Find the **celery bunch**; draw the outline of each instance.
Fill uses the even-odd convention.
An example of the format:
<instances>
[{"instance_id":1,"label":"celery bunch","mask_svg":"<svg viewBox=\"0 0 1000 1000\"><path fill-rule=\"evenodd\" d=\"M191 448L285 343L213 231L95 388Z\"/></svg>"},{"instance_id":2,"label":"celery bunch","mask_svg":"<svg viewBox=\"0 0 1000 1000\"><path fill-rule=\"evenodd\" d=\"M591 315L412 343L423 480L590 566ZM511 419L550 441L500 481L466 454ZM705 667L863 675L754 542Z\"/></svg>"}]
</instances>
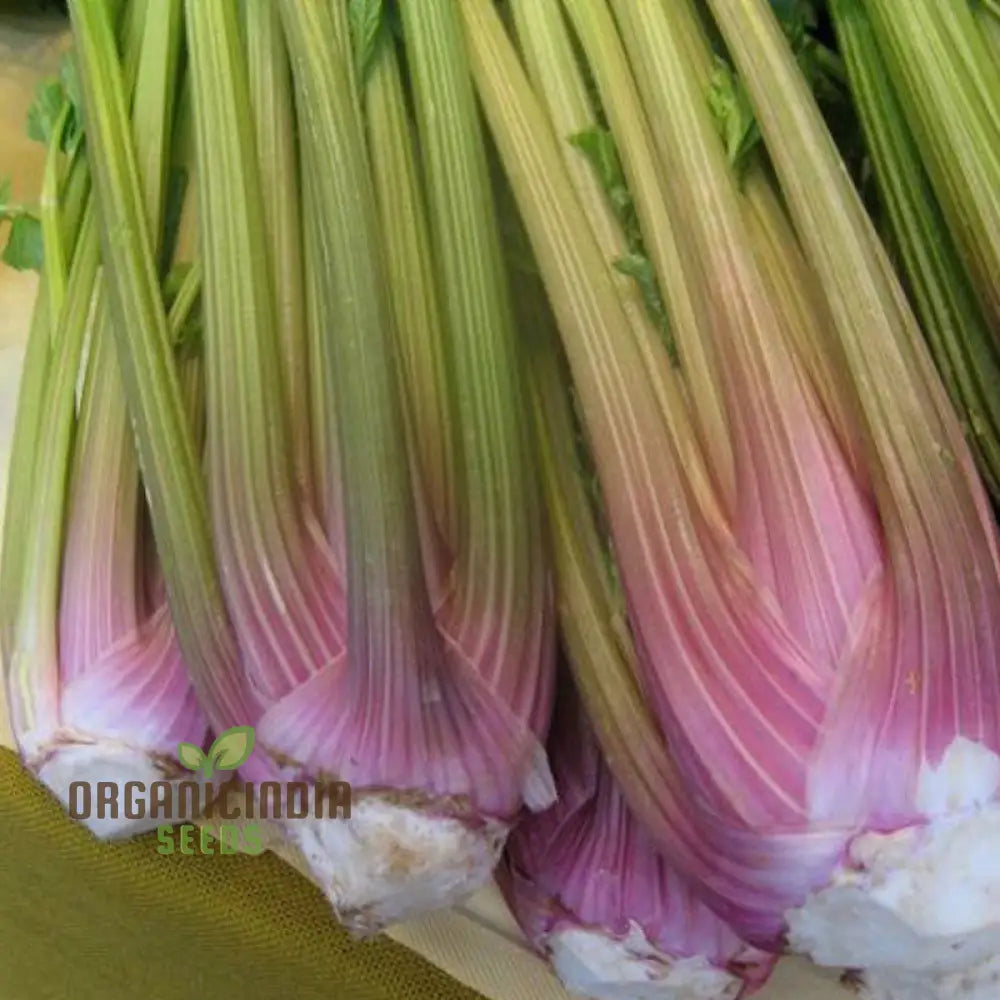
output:
<instances>
[{"instance_id":1,"label":"celery bunch","mask_svg":"<svg viewBox=\"0 0 1000 1000\"><path fill-rule=\"evenodd\" d=\"M489 880L506 847L500 877L521 927L569 985L587 995L733 999L759 987L785 948L861 973L880 998L988 996L1000 953L998 874L987 850L1000 823L1000 549L987 493L1000 485L995 30L990 7L922 0L902 19L888 0L830 0L837 50L820 42L817 4L788 0L71 0L75 70L41 93L31 126L49 146L40 207L0 204L11 225L7 259L43 270L19 402L0 580L0 652L25 764L65 800L72 780L178 779L177 745L197 760L215 732L252 727L255 749L238 764L244 782L298 782L317 798L335 781L352 785L350 818L280 817L279 829L347 925L361 933L458 900ZM557 632L570 678L556 681ZM879 198L866 199L866 148ZM129 834L134 825L93 826L103 836Z\"/></svg>"},{"instance_id":2,"label":"celery bunch","mask_svg":"<svg viewBox=\"0 0 1000 1000\"><path fill-rule=\"evenodd\" d=\"M542 504L482 135L456 11L445 1L406 12L404 28L413 104L404 90L396 34L382 4L204 0L126 3L118 45L115 5L70 3L80 95L53 127L45 204L43 292L23 384L4 553L3 664L25 762L62 795L71 781L176 776L178 744L207 745L208 731L253 726L256 748L240 769L250 782L303 781L318 794L331 780L352 784L350 819L286 821L282 826L346 923L363 931L460 898L489 878L511 824L523 806L543 809L555 796L543 746L552 701L555 627ZM190 266L165 270L165 206L175 161L188 172L198 251ZM75 204L74 169L94 184L81 224ZM79 118L87 131L84 145L65 139ZM432 112L443 102L457 109L444 120Z\"/></svg>"}]
</instances>

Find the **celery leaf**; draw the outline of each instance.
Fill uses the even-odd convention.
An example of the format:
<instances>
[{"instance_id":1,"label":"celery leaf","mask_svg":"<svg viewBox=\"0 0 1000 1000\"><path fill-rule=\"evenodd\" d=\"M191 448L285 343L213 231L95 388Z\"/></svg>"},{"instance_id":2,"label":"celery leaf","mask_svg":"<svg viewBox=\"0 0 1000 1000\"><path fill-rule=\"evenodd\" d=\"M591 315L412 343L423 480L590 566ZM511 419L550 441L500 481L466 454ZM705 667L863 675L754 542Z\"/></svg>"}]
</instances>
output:
<instances>
[{"instance_id":1,"label":"celery leaf","mask_svg":"<svg viewBox=\"0 0 1000 1000\"><path fill-rule=\"evenodd\" d=\"M729 161L739 176L743 174L752 152L761 141L761 135L753 108L745 88L730 64L718 57L709 85L708 102L724 144Z\"/></svg>"},{"instance_id":2,"label":"celery leaf","mask_svg":"<svg viewBox=\"0 0 1000 1000\"><path fill-rule=\"evenodd\" d=\"M32 210L23 205L12 201L12 184L9 178L0 178L0 222L9 221L11 225L6 246L0 259L9 266L18 270L41 269L43 255L43 244L41 223Z\"/></svg>"},{"instance_id":3,"label":"celery leaf","mask_svg":"<svg viewBox=\"0 0 1000 1000\"><path fill-rule=\"evenodd\" d=\"M161 274L167 271L176 251L177 244L189 180L189 172L183 166L170 166L167 178L163 218L163 233L160 263Z\"/></svg>"},{"instance_id":4,"label":"celery leaf","mask_svg":"<svg viewBox=\"0 0 1000 1000\"><path fill-rule=\"evenodd\" d=\"M65 100L70 103L70 110L62 139L62 147L66 152L75 149L83 134L82 96L75 57L73 51L68 51L61 60L59 74Z\"/></svg>"},{"instance_id":5,"label":"celery leaf","mask_svg":"<svg viewBox=\"0 0 1000 1000\"><path fill-rule=\"evenodd\" d=\"M35 97L28 111L27 132L30 138L39 142L48 143L59 118L65 99L64 87L56 77L39 82L37 87Z\"/></svg>"},{"instance_id":6,"label":"celery leaf","mask_svg":"<svg viewBox=\"0 0 1000 1000\"><path fill-rule=\"evenodd\" d=\"M72 53L67 53L60 64L60 76L42 80L37 86L34 99L29 109L27 119L27 133L31 139L48 145L56 128L61 128L62 133L58 138L63 151L70 152L76 148L83 132L79 85ZM61 118L65 107L66 111L65 121Z\"/></svg>"},{"instance_id":7,"label":"celery leaf","mask_svg":"<svg viewBox=\"0 0 1000 1000\"><path fill-rule=\"evenodd\" d=\"M620 222L625 230L629 246L633 249L642 241L632 197L629 191L614 137L607 128L596 126L569 137L569 142L584 154L590 162Z\"/></svg>"},{"instance_id":8,"label":"celery leaf","mask_svg":"<svg viewBox=\"0 0 1000 1000\"><path fill-rule=\"evenodd\" d=\"M670 334L668 316L662 299L654 266L646 253L637 214L613 135L606 127L596 126L569 137L569 142L586 156L594 170L624 231L629 251L615 262L616 269L637 282L648 315L662 335L673 365L679 363L676 347Z\"/></svg>"},{"instance_id":9,"label":"celery leaf","mask_svg":"<svg viewBox=\"0 0 1000 1000\"><path fill-rule=\"evenodd\" d=\"M647 312L663 336L672 362L675 366L680 363L675 344L669 334L669 320L660 290L654 266L648 257L643 253L631 252L617 259L614 266L620 272L633 278L637 282Z\"/></svg>"},{"instance_id":10,"label":"celery leaf","mask_svg":"<svg viewBox=\"0 0 1000 1000\"><path fill-rule=\"evenodd\" d=\"M384 37L384 29L386 25L384 0L349 0L349 15L354 45L354 53L356 69L362 81L366 80L371 69L379 46Z\"/></svg>"},{"instance_id":11,"label":"celery leaf","mask_svg":"<svg viewBox=\"0 0 1000 1000\"><path fill-rule=\"evenodd\" d=\"M44 254L41 222L32 215L25 213L13 218L7 243L2 255L2 260L9 266L17 270L41 270Z\"/></svg>"}]
</instances>

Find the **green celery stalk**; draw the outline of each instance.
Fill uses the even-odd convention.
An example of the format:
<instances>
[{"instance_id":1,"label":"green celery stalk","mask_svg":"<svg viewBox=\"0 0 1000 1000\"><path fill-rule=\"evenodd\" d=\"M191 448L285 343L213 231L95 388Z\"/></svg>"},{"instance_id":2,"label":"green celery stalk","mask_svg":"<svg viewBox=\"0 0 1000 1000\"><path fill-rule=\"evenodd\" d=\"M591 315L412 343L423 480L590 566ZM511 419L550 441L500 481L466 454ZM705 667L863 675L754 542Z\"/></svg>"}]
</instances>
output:
<instances>
[{"instance_id":1,"label":"green celery stalk","mask_svg":"<svg viewBox=\"0 0 1000 1000\"><path fill-rule=\"evenodd\" d=\"M158 278L152 239L146 219L136 157L129 134L124 87L106 11L86 0L72 0L70 10L77 44L89 145L93 151L93 168L107 288L119 359L172 615L199 700L213 726L221 729L251 721L251 700L244 691L236 642L222 598L212 546L204 489L194 435L187 419Z\"/></svg>"},{"instance_id":2,"label":"green celery stalk","mask_svg":"<svg viewBox=\"0 0 1000 1000\"><path fill-rule=\"evenodd\" d=\"M492 689L538 734L548 726L552 673L543 664L549 653L545 637L551 604L543 531L543 515L510 302L480 120L463 39L460 11L450 0L402 5L403 25L412 82L438 278L446 325L452 392L459 433L456 466L458 509L455 579L456 583L455 640L470 652L494 647L495 665L480 665L489 672Z\"/></svg>"},{"instance_id":3,"label":"green celery stalk","mask_svg":"<svg viewBox=\"0 0 1000 1000\"><path fill-rule=\"evenodd\" d=\"M705 312L703 302L691 294L690 261L685 259L678 229L667 208L663 180L649 125L611 14L604 6L570 1L564 4L589 60L612 132L602 131L557 0L517 0L512 6L529 73L546 101L556 132L569 140L563 149L575 186L607 258L613 266L628 254L627 229L611 210L616 201L634 197L635 214L663 292L671 337L677 338L683 379L690 390L689 399L701 442L720 491L730 500L735 486L727 416L709 339L704 336ZM635 282L615 267L613 274L653 382L662 398L666 359ZM599 141L604 156L621 154L621 168L629 188L624 195L617 186L605 197L592 164L578 152L581 141Z\"/></svg>"},{"instance_id":4,"label":"green celery stalk","mask_svg":"<svg viewBox=\"0 0 1000 1000\"><path fill-rule=\"evenodd\" d=\"M392 39L383 39L370 58L363 90L372 173L378 203L385 263L408 398L408 413L420 469L433 513L445 538L454 546L458 529L455 458L457 440L443 316L436 284L425 198L422 191L398 59Z\"/></svg>"},{"instance_id":5,"label":"green celery stalk","mask_svg":"<svg viewBox=\"0 0 1000 1000\"><path fill-rule=\"evenodd\" d=\"M400 662L417 662L437 647L423 575L400 396L401 382L393 364L393 324L384 281L371 181L348 55L351 50L331 11L321 0L291 0L280 7L293 63L307 166L322 164L322 169L311 171L313 202L323 225L318 229L324 261L321 278L326 298L335 310L338 330L324 347L336 410L347 557L348 629L348 661L360 677L370 669L381 675Z\"/></svg>"},{"instance_id":6,"label":"green celery stalk","mask_svg":"<svg viewBox=\"0 0 1000 1000\"><path fill-rule=\"evenodd\" d=\"M53 216L46 227L46 285L56 284L46 296L48 328L34 321L27 351L11 465L12 474L6 517L9 532L18 527L18 539L5 546L2 591L10 600L4 602L4 664L13 725L23 750L30 755L58 723L58 619L64 521L71 451L75 427L75 397L81 355L102 311L102 289L97 283L99 251L93 194L87 190L83 162L68 174L66 210L62 225ZM136 84L146 6L140 2L123 21L122 30L128 93ZM50 144L45 183L50 189L56 183L59 141ZM74 219L79 219L75 241L52 236L59 228L72 237ZM112 36L109 41L109 58L118 66L118 53ZM64 275L69 245L75 242L68 273ZM110 18L111 9L95 3L99 15Z\"/></svg>"},{"instance_id":7,"label":"green celery stalk","mask_svg":"<svg viewBox=\"0 0 1000 1000\"><path fill-rule=\"evenodd\" d=\"M931 182L981 301L994 336L1000 339L1000 102L1000 67L968 3L955 0L911 0L903 17L892 0L864 0L898 94L907 95L901 104L920 148Z\"/></svg>"},{"instance_id":8,"label":"green celery stalk","mask_svg":"<svg viewBox=\"0 0 1000 1000\"><path fill-rule=\"evenodd\" d=\"M303 264L303 241L298 184L294 182L300 171L297 155L291 73L278 9L272 0L246 0L244 11L251 101L255 118L261 190L267 193L261 200L274 280L274 294L284 382L283 409L287 412L292 439L292 459L297 481L307 497L313 497L310 433L310 409Z\"/></svg>"},{"instance_id":9,"label":"green celery stalk","mask_svg":"<svg viewBox=\"0 0 1000 1000\"><path fill-rule=\"evenodd\" d=\"M43 270L29 330L18 393L14 431L9 461L0 571L0 659L8 663L13 651L11 642L22 595L22 577L28 537L24 527L36 503L35 468L39 458L39 436L49 394L47 390L53 354L54 322L50 309L47 272L56 265L54 261ZM74 258L84 210L89 198L90 173L84 155L77 153L60 197L62 238L70 259Z\"/></svg>"},{"instance_id":10,"label":"green celery stalk","mask_svg":"<svg viewBox=\"0 0 1000 1000\"><path fill-rule=\"evenodd\" d=\"M904 105L891 78L862 0L834 0L830 7L878 182L919 316L942 378L960 415L980 469L994 497L1000 498L1000 354L924 165L921 148L907 122Z\"/></svg>"}]
</instances>

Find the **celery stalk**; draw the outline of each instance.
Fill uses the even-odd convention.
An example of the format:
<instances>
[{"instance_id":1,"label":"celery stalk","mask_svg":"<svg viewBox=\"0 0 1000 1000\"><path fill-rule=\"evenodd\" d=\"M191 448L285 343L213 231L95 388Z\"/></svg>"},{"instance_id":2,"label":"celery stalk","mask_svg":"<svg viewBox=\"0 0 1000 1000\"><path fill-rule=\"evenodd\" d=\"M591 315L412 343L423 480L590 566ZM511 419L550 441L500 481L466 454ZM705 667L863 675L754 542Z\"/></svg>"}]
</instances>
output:
<instances>
[{"instance_id":1,"label":"celery stalk","mask_svg":"<svg viewBox=\"0 0 1000 1000\"><path fill-rule=\"evenodd\" d=\"M348 623L346 653L268 714L261 731L269 746L278 747L305 777L332 773L369 792L345 835L338 824L313 824L295 831L295 839L341 916L349 925L366 929L460 897L487 879L509 821L524 800L535 807L550 800L548 773L519 705L510 705L506 690L493 691L493 676L480 677L477 647L462 648L450 632L451 594L442 602L437 571L421 548L422 475L411 467L411 442L405 405L405 380L397 352L391 274L383 262L377 199L364 137L353 60L326 0L289 0L280 7L292 57L306 169L312 168L306 191L315 209L324 299L338 320L322 349L335 404L345 531ZM517 660L517 681L536 680L535 663ZM385 850L409 860L388 871Z\"/></svg>"},{"instance_id":2,"label":"celery stalk","mask_svg":"<svg viewBox=\"0 0 1000 1000\"><path fill-rule=\"evenodd\" d=\"M883 990L903 981L927 983L929 995L951 996L947 982L935 983L943 966L963 982L976 982L978 965L1000 948L992 911L973 922L952 920L962 897L982 897L985 872L967 867L968 853L954 844L988 842L997 807L993 782L976 791L952 776L993 773L1000 755L996 623L1000 609L1000 562L995 525L969 450L909 304L767 0L709 0L749 92L792 217L835 321L831 332L856 395L865 431L866 453L886 541L886 566L850 656L837 668L841 678L810 763L809 812L817 827L851 815L862 830L866 868L883 884L908 883L905 909L862 883L847 909L837 888L846 869L834 868L826 885L789 912L793 944L826 964L873 968ZM961 952L965 934L984 942L958 962L948 962L941 941L950 940L952 956ZM919 3L894 22L923 24L930 9ZM871 929L892 925L907 945L887 949L887 939ZM859 762L862 783L843 773L845 754ZM917 830L922 850L895 849ZM945 20L965 5L948 3L934 7Z\"/></svg>"},{"instance_id":3,"label":"celery stalk","mask_svg":"<svg viewBox=\"0 0 1000 1000\"><path fill-rule=\"evenodd\" d=\"M963 418L966 436L975 453L980 470L995 497L1000 498L1000 352L977 299L923 163L921 149L907 123L905 109L886 67L870 21L860 0L834 0L831 10L877 177L920 318L934 358L954 404Z\"/></svg>"},{"instance_id":4,"label":"celery stalk","mask_svg":"<svg viewBox=\"0 0 1000 1000\"><path fill-rule=\"evenodd\" d=\"M47 404L37 433L37 449L48 461L37 461L31 487L34 497L23 547L20 605L8 644L9 652L5 665L12 724L23 754L31 758L59 724L59 657L57 637L58 601L67 474L74 428L76 383L81 353L93 322L93 299L98 268L98 251L92 202L84 215L60 317L55 329L55 349L45 387Z\"/></svg>"},{"instance_id":5,"label":"celery stalk","mask_svg":"<svg viewBox=\"0 0 1000 1000\"><path fill-rule=\"evenodd\" d=\"M686 453L676 442L690 441L694 430L680 399L671 408L672 432L662 426L662 410L638 349L627 334L627 321L605 263L570 184L556 141L489 0L463 0L461 6L477 87L526 225L560 330L599 476L641 667L641 682L661 727L669 722L670 756L657 786L647 779L648 796L633 792L635 807L669 861L698 884L701 897L755 942L773 943L781 930L780 901L790 902L840 854L843 833L831 829L799 840L790 833L802 820L785 823L775 817L802 814L802 765L819 723L825 685L819 670L806 662L766 590L750 584L750 569L723 518L686 472ZM709 727L713 730L711 775L698 762L697 746ZM723 826L711 800L724 795L733 824ZM795 858L795 875L779 876L773 867L779 857L786 867ZM693 769L701 779L697 796L684 791ZM725 718L725 734L714 729L718 718ZM752 838L745 831L766 827ZM767 779L759 768L768 760Z\"/></svg>"},{"instance_id":6,"label":"celery stalk","mask_svg":"<svg viewBox=\"0 0 1000 1000\"><path fill-rule=\"evenodd\" d=\"M680 352L683 373L708 465L727 508L734 502L735 478L727 412L712 343L703 333L709 321L706 297L691 293L696 270L684 247L684 235L667 203L667 182L654 145L654 135L637 86L635 71L630 64L608 5L566 0L563 4L586 52L614 136L620 147L623 164L646 241L664 292L665 303Z\"/></svg>"},{"instance_id":7,"label":"celery stalk","mask_svg":"<svg viewBox=\"0 0 1000 1000\"><path fill-rule=\"evenodd\" d=\"M373 179L376 191L387 275L393 302L393 312L407 388L409 420L429 502L443 536L454 546L458 529L455 458L457 434L451 400L446 341L433 264L429 226L403 90L399 60L390 40L379 45L372 59L363 90Z\"/></svg>"},{"instance_id":8,"label":"celery stalk","mask_svg":"<svg viewBox=\"0 0 1000 1000\"><path fill-rule=\"evenodd\" d=\"M456 463L458 517L454 595L447 628L494 694L537 734L545 732L552 699L552 596L544 554L542 500L536 479L517 346L482 133L463 42L460 15L452 0L430 0L420 4L403 4L402 15L422 153L429 215L448 345L450 389L459 430Z\"/></svg>"},{"instance_id":9,"label":"celery stalk","mask_svg":"<svg viewBox=\"0 0 1000 1000\"><path fill-rule=\"evenodd\" d=\"M300 329L288 342L276 304L276 292L289 264L286 257L300 236L286 232L279 252L277 230L268 231L268 216L258 209L264 198L253 117L248 67L235 4L194 2L188 5L187 21L195 119L200 243L204 268L205 369L207 388L207 473L215 550L223 573L223 594L236 631L245 676L267 709L342 653L344 614L341 577L308 500L297 481L296 457L305 458L294 446L292 401L286 398L282 367L302 370L306 345ZM295 174L280 173L274 198L282 204L299 200ZM271 88L269 97L288 103L291 93ZM250 12L247 28L261 30L255 13ZM281 293L301 297L301 284ZM262 740L266 724L255 720ZM277 30L268 20L263 30Z\"/></svg>"},{"instance_id":10,"label":"celery stalk","mask_svg":"<svg viewBox=\"0 0 1000 1000\"><path fill-rule=\"evenodd\" d=\"M40 451L38 441L45 409L49 373L53 357L54 320L49 310L48 280L43 271L29 330L19 389L9 467L0 568L0 658L7 664L13 652L11 641L21 599L22 578L27 537L24 526L35 503L34 474ZM63 238L70 258L74 257L84 209L88 202L90 174L84 156L77 154L60 198Z\"/></svg>"},{"instance_id":11,"label":"celery stalk","mask_svg":"<svg viewBox=\"0 0 1000 1000\"><path fill-rule=\"evenodd\" d=\"M313 496L311 458L305 304L303 276L303 242L298 185L293 182L300 172L297 157L291 73L277 6L270 0L250 0L244 6L250 97L254 112L261 188L268 195L261 199L270 251L284 380L284 402L292 438L293 464L297 481L307 497Z\"/></svg>"},{"instance_id":12,"label":"celery stalk","mask_svg":"<svg viewBox=\"0 0 1000 1000\"><path fill-rule=\"evenodd\" d=\"M759 584L774 593L786 621L821 671L832 677L850 633L850 625L880 559L878 529L865 486L853 476L852 464L795 349L795 310L773 293L780 287L768 279L752 226L747 225L741 192L704 95L700 66L706 59L696 12L685 0L667 5L612 0L627 51L631 54L664 172L672 178L669 210L688 244L693 269L691 293L708 303L703 335L710 338L718 382L723 387L735 464L736 503L731 514L735 537L751 562Z\"/></svg>"},{"instance_id":13,"label":"celery stalk","mask_svg":"<svg viewBox=\"0 0 1000 1000\"><path fill-rule=\"evenodd\" d=\"M919 146L936 194L978 293L994 336L1000 337L1000 106L1000 64L990 49L969 3L956 0L915 0L907 5L907 16L901 17L896 5L886 0L866 0L865 4L879 39L880 47L900 93L907 95L902 106Z\"/></svg>"},{"instance_id":14,"label":"celery stalk","mask_svg":"<svg viewBox=\"0 0 1000 1000\"><path fill-rule=\"evenodd\" d=\"M56 344L60 354L49 387L57 402L38 479L41 495L35 530L45 536L46 552L31 562L44 570L31 581L26 615L34 615L35 649L23 641L19 654L35 652L34 673L18 676L15 725L35 724L18 735L29 765L66 804L71 783L109 774L150 781L178 775L173 755L179 740L203 740L207 726L196 704L165 608L147 614L140 562L138 471L105 297L96 269L98 242L92 204L85 239L94 263L70 273L65 315L76 325ZM153 232L161 232L175 87L183 33L180 0L146 8L145 32L128 34L141 50L135 66L134 132L144 171L146 209ZM110 836L128 835L156 825L156 820L92 816L86 821L93 832ZM74 412L78 368L85 343L89 350L78 418ZM90 309L72 312L78 296ZM51 577L61 575L61 588Z\"/></svg>"},{"instance_id":15,"label":"celery stalk","mask_svg":"<svg viewBox=\"0 0 1000 1000\"><path fill-rule=\"evenodd\" d=\"M220 729L250 721L252 698L245 690L239 668L238 650L222 597L213 554L203 487L193 433L187 421L157 276L153 243L145 217L136 157L129 136L124 93L109 24L99 5L73 0L71 14L77 43L89 145L93 150L93 168L107 288L120 365L173 619L200 703L213 726Z\"/></svg>"}]
</instances>

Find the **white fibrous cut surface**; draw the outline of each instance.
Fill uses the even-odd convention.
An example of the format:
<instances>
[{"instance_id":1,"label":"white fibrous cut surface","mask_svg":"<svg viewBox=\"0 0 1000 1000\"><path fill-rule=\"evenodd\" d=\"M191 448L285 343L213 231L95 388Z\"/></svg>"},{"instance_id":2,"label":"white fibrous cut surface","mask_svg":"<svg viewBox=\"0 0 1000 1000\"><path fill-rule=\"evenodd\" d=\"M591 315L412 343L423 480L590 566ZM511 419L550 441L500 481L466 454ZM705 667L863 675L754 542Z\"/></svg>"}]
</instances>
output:
<instances>
[{"instance_id":1,"label":"white fibrous cut surface","mask_svg":"<svg viewBox=\"0 0 1000 1000\"><path fill-rule=\"evenodd\" d=\"M566 927L555 930L545 942L554 969L566 987L572 992L599 1000L735 1000L739 995L742 984L739 979L712 965L704 957L674 958L655 947L635 922L631 922L629 934L622 939L592 928Z\"/></svg>"},{"instance_id":2,"label":"white fibrous cut surface","mask_svg":"<svg viewBox=\"0 0 1000 1000\"><path fill-rule=\"evenodd\" d=\"M283 830L315 882L323 889L342 922L356 932L369 933L428 911L457 904L490 881L509 830L505 824L486 821L474 828L456 819L431 815L414 806L402 805L372 794L352 803L350 818L313 818L286 822Z\"/></svg>"},{"instance_id":3,"label":"white fibrous cut surface","mask_svg":"<svg viewBox=\"0 0 1000 1000\"><path fill-rule=\"evenodd\" d=\"M937 769L924 766L918 791L917 807L929 818L927 824L887 834L864 833L851 842L848 863L836 872L830 884L810 897L803 906L787 914L791 947L823 965L864 969L871 1000L998 1000L1000 984L994 977L1000 967L996 958L1000 953L1000 806L995 799L1000 778L1000 758L989 749L960 738L952 744Z\"/></svg>"},{"instance_id":4,"label":"white fibrous cut surface","mask_svg":"<svg viewBox=\"0 0 1000 1000\"><path fill-rule=\"evenodd\" d=\"M147 815L137 819L128 819L123 815L125 782L142 782L147 790L153 782L168 780L168 776L148 752L125 743L109 740L101 740L94 742L66 743L52 750L37 772L40 780L56 795L68 811L70 804L70 790L73 782L85 782L91 785L91 817L79 820L99 839L123 839L144 833L163 825L172 825L194 817L178 814L179 797L176 793L180 780L204 782L194 774L186 774L181 778L171 777L173 814L152 819ZM112 782L118 789L118 816L100 818L96 815L98 782ZM146 793L137 797L147 804Z\"/></svg>"},{"instance_id":5,"label":"white fibrous cut surface","mask_svg":"<svg viewBox=\"0 0 1000 1000\"><path fill-rule=\"evenodd\" d=\"M920 972L907 972L900 970L883 970L877 969L866 972L865 1000L996 1000L1000 995L1000 955L973 968L936 976Z\"/></svg>"}]
</instances>

